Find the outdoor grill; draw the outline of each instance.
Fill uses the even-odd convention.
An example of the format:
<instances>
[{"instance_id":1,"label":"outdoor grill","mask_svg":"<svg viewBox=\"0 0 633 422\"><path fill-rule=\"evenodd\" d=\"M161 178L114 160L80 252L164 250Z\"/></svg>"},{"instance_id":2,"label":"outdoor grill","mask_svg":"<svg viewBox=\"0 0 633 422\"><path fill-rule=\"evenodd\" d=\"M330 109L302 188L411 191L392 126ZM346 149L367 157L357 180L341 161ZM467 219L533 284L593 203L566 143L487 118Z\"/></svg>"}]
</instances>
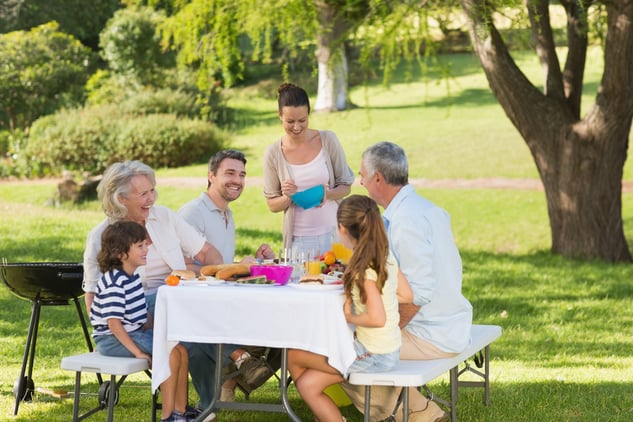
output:
<instances>
[{"instance_id":1,"label":"outdoor grill","mask_svg":"<svg viewBox=\"0 0 633 422\"><path fill-rule=\"evenodd\" d=\"M41 306L69 305L71 301L74 302L84 334L89 351L93 350L91 341L83 311L78 299L84 294L82 289L83 267L81 263L61 262L7 263L4 258L0 264L0 276L9 289L18 297L32 302L32 310L20 376L15 382L13 391L15 399L14 415L17 415L20 401L31 401L35 388L32 375Z\"/></svg>"}]
</instances>

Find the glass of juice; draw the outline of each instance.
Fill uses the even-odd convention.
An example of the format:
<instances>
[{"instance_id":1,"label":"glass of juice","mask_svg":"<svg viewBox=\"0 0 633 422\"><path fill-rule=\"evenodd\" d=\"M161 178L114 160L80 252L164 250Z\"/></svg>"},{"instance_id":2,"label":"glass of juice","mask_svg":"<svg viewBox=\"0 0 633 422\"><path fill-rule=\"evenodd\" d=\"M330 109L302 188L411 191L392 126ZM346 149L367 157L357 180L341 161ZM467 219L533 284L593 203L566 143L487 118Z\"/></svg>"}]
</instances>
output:
<instances>
[{"instance_id":1,"label":"glass of juice","mask_svg":"<svg viewBox=\"0 0 633 422\"><path fill-rule=\"evenodd\" d=\"M321 274L321 268L320 253L317 249L309 252L308 256L309 255L307 263L307 273L311 275Z\"/></svg>"}]
</instances>

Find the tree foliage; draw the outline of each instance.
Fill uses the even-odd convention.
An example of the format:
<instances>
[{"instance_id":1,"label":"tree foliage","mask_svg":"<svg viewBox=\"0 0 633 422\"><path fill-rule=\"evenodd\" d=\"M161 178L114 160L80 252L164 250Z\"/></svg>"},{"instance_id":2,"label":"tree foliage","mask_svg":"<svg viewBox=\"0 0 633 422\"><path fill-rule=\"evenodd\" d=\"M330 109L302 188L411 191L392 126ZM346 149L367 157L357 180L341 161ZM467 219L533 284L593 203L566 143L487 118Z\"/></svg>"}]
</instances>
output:
<instances>
[{"instance_id":1,"label":"tree foliage","mask_svg":"<svg viewBox=\"0 0 633 422\"><path fill-rule=\"evenodd\" d=\"M108 65L112 72L129 82L144 85L159 84L163 77L162 70L174 64L169 55L164 53L157 28L165 17L161 14L145 7L133 7L117 11L101 33L100 39L101 55Z\"/></svg>"},{"instance_id":2,"label":"tree foliage","mask_svg":"<svg viewBox=\"0 0 633 422\"><path fill-rule=\"evenodd\" d=\"M19 30L27 30L54 20L59 23L60 31L72 35L86 45L95 50L97 49L99 35L107 20L112 16L114 12L122 6L120 0L1 0L0 5L0 33L4 33Z\"/></svg>"},{"instance_id":3,"label":"tree foliage","mask_svg":"<svg viewBox=\"0 0 633 422\"><path fill-rule=\"evenodd\" d=\"M27 31L17 31L0 35L0 107L5 115L1 124L10 130L27 127L40 116L54 111L65 105L79 104L83 97L83 86L87 79L95 56L75 38L59 31L57 23L49 23Z\"/></svg>"}]
</instances>

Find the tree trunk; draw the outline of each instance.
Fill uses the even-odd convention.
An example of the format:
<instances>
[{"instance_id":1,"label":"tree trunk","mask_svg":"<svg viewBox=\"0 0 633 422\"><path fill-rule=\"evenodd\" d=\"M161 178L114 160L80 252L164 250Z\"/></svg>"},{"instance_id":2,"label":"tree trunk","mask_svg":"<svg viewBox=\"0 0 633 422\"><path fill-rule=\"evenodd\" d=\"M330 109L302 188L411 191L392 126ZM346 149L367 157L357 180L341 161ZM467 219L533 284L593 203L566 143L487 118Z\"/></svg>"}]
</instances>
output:
<instances>
[{"instance_id":1,"label":"tree trunk","mask_svg":"<svg viewBox=\"0 0 633 422\"><path fill-rule=\"evenodd\" d=\"M345 21L339 10L324 1L316 1L315 4L317 9L320 31L317 37L317 49L316 54L318 65L318 84L317 97L314 106L314 111L338 111L346 109L348 104L348 70L346 54L343 42L346 29Z\"/></svg>"},{"instance_id":2,"label":"tree trunk","mask_svg":"<svg viewBox=\"0 0 633 422\"><path fill-rule=\"evenodd\" d=\"M540 0L528 1L528 10L535 38L536 48L545 72L545 92L540 92L525 76L514 62L492 20L492 13L486 1L474 0L461 0L466 13L472 41L493 92L502 107L527 144L532 154L545 189L552 237L552 251L571 258L600 259L607 261L631 261L631 255L624 235L621 208L623 166L625 162L633 113L633 30L633 4L607 7L608 33L605 48L605 71L594 105L583 119L578 116L587 44L582 39L587 34L579 32L578 20L584 18L572 5L576 2L561 2L573 16L568 27L569 50L564 72L559 66L548 15L548 1Z\"/></svg>"}]
</instances>

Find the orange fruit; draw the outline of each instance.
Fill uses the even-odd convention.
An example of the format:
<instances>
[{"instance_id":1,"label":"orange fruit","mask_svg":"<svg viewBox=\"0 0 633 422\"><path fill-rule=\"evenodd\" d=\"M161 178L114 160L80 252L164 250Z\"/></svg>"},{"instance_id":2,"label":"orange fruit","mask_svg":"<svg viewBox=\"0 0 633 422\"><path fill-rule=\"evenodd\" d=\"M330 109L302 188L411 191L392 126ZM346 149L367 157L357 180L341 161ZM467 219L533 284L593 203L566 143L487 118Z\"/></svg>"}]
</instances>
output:
<instances>
[{"instance_id":1,"label":"orange fruit","mask_svg":"<svg viewBox=\"0 0 633 422\"><path fill-rule=\"evenodd\" d=\"M174 286L178 285L180 281L180 277L179 277L175 275L169 275L165 280L167 285Z\"/></svg>"},{"instance_id":2,"label":"orange fruit","mask_svg":"<svg viewBox=\"0 0 633 422\"><path fill-rule=\"evenodd\" d=\"M324 254L323 259L324 264L329 265L327 266L334 264L336 261L336 257L334 253L335 252L329 251Z\"/></svg>"}]
</instances>

